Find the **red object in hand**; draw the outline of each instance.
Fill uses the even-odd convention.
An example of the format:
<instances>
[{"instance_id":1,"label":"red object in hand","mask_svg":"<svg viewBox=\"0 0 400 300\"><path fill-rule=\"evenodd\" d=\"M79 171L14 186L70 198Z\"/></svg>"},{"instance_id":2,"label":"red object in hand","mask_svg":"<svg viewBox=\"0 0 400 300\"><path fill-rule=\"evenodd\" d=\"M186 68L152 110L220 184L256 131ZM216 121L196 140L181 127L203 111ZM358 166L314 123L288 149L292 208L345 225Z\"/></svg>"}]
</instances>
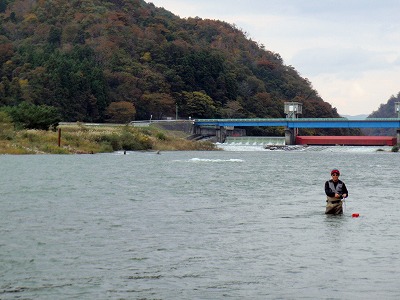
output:
<instances>
[{"instance_id":1,"label":"red object in hand","mask_svg":"<svg viewBox=\"0 0 400 300\"><path fill-rule=\"evenodd\" d=\"M353 212L352 217L355 218L359 217L359 213L354 213Z\"/></svg>"}]
</instances>

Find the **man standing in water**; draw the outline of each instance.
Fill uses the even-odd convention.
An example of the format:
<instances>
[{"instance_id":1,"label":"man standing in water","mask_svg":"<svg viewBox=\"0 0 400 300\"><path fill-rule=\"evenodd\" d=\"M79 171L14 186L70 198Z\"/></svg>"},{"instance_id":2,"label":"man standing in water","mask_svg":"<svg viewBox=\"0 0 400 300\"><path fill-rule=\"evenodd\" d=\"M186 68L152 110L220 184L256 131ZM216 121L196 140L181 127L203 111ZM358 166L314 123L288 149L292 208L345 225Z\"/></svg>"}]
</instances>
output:
<instances>
[{"instance_id":1,"label":"man standing in water","mask_svg":"<svg viewBox=\"0 0 400 300\"><path fill-rule=\"evenodd\" d=\"M333 214L335 215L343 213L342 203L342 199L348 197L348 191L346 187L345 183L339 180L340 173L338 169L333 169L331 172L332 179L331 179L325 183L325 192L327 196L327 201L325 214Z\"/></svg>"}]
</instances>

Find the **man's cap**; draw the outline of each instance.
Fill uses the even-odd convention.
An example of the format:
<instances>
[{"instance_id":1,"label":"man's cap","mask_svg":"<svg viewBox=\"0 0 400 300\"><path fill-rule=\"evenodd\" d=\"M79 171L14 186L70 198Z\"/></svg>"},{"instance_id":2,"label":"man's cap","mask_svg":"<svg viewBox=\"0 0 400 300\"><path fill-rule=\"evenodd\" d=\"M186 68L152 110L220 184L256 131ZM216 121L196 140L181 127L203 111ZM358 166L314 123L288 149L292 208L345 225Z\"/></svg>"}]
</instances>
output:
<instances>
[{"instance_id":1,"label":"man's cap","mask_svg":"<svg viewBox=\"0 0 400 300\"><path fill-rule=\"evenodd\" d=\"M340 175L340 171L338 169L334 169L331 171L331 175L335 173L339 175Z\"/></svg>"}]
</instances>

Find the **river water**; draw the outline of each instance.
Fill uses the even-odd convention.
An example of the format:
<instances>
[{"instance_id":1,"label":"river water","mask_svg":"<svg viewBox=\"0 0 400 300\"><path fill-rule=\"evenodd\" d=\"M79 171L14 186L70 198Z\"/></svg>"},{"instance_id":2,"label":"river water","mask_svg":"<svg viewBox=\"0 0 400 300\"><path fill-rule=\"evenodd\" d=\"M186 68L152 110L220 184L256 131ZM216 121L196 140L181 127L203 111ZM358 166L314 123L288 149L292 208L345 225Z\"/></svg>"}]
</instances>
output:
<instances>
[{"instance_id":1,"label":"river water","mask_svg":"<svg viewBox=\"0 0 400 300\"><path fill-rule=\"evenodd\" d=\"M223 146L226 151L212 152L136 152L90 155L70 155L0 156L0 299L400 299L400 221L399 179L400 157L398 153L378 152L372 147L311 147L301 151L266 151L259 147ZM350 193L343 216L325 216L324 185L332 168L339 168ZM360 217L353 218L352 213L359 213Z\"/></svg>"}]
</instances>

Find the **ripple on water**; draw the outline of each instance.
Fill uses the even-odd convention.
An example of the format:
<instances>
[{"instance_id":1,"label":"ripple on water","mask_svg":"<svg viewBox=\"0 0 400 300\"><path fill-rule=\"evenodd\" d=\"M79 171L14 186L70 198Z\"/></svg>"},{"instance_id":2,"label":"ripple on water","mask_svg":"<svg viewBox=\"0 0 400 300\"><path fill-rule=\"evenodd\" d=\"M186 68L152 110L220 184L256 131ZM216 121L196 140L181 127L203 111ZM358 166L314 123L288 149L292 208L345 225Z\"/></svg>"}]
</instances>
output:
<instances>
[{"instance_id":1,"label":"ripple on water","mask_svg":"<svg viewBox=\"0 0 400 300\"><path fill-rule=\"evenodd\" d=\"M65 298L88 299L216 299L228 297L236 299L292 299L305 298L326 299L330 298L345 299L369 298L396 299L400 296L398 286L400 261L399 222L400 203L397 198L397 174L400 164L395 154L343 148L327 151L322 148L317 151L231 151L205 152L165 152L161 155L131 152L126 155L55 156L0 156L3 174L0 180L0 299L50 299ZM324 216L325 195L322 189L332 167L338 167L350 191L343 216ZM360 213L360 218L351 218L353 212ZM372 171L374 184L370 182Z\"/></svg>"}]
</instances>

